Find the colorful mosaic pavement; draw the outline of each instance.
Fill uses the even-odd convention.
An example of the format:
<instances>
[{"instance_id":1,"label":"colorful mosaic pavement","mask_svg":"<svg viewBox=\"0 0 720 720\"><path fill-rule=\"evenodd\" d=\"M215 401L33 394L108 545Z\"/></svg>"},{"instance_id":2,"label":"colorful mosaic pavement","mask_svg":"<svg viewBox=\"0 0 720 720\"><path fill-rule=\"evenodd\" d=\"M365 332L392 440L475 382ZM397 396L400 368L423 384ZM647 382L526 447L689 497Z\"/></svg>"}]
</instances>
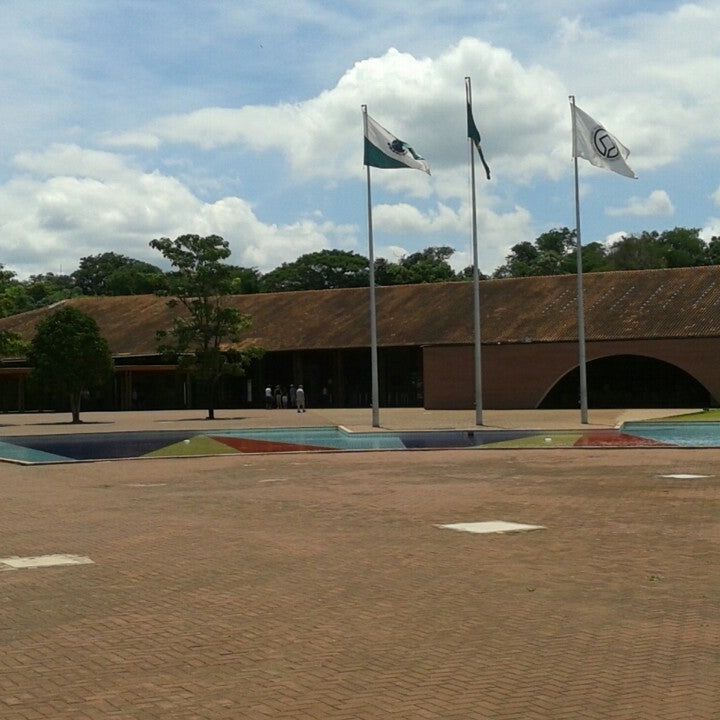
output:
<instances>
[{"instance_id":1,"label":"colorful mosaic pavement","mask_svg":"<svg viewBox=\"0 0 720 720\"><path fill-rule=\"evenodd\" d=\"M376 450L402 450L462 448L487 450L504 448L523 449L559 448L720 447L720 423L689 424L653 423L631 423L618 430L611 429L557 432L523 430L439 431L352 433L337 427L278 429L218 430L211 433L203 433L190 430L117 433L93 433L12 437L0 438L0 461L28 464L56 463L116 459L226 455L248 453L359 451Z\"/></svg>"}]
</instances>

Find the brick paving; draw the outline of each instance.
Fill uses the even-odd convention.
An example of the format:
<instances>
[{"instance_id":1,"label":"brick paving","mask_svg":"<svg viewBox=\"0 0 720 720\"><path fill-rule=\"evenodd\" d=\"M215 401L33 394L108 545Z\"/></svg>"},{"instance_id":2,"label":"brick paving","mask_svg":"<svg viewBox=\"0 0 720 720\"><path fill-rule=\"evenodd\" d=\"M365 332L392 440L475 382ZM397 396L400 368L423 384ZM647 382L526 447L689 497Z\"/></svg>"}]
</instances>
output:
<instances>
[{"instance_id":1,"label":"brick paving","mask_svg":"<svg viewBox=\"0 0 720 720\"><path fill-rule=\"evenodd\" d=\"M532 720L536 719L707 720L720 717L720 450L637 449L613 450L434 451L225 457L179 460L141 460L35 467L0 464L0 557L64 553L91 556L94 565L0 572L0 719L22 720L279 719L379 720L383 719ZM479 536L436 528L436 524L497 519L543 525L548 529L525 534ZM698 481L661 479L670 472L715 475Z\"/></svg>"}]
</instances>

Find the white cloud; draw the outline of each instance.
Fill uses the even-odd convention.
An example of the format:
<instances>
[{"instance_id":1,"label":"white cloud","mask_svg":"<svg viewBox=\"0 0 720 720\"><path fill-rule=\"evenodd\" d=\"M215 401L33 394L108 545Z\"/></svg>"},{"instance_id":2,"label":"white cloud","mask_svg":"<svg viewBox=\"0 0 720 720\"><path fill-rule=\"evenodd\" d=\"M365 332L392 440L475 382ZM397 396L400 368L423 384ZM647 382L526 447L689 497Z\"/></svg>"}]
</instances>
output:
<instances>
[{"instance_id":1,"label":"white cloud","mask_svg":"<svg viewBox=\"0 0 720 720\"><path fill-rule=\"evenodd\" d=\"M420 246L439 245L455 246L456 251L449 263L456 269L460 269L472 263L472 234L470 208L464 204L458 211L440 203L436 208L424 213L415 207L403 203L395 205L382 205L373 209L373 222L376 235L382 237L389 234L398 237L423 237ZM516 206L511 213L497 213L486 207L477 207L478 235L478 264L487 274L503 262L511 247L516 244L534 237L532 218L527 210ZM466 237L466 243L448 242L448 237Z\"/></svg>"},{"instance_id":2,"label":"white cloud","mask_svg":"<svg viewBox=\"0 0 720 720\"><path fill-rule=\"evenodd\" d=\"M119 156L70 146L56 146L43 153L24 153L15 159L16 165L30 174L0 185L0 215L3 219L3 264L17 271L21 276L50 271L73 272L81 257L107 251L113 251L160 265L162 258L147 246L151 238L163 236L174 237L183 233L219 234L229 241L233 254L230 261L240 265L254 266L266 271L303 253L330 247L352 247L356 242L356 228L322 219L306 219L284 225L267 224L258 219L248 201L237 197L226 197L213 202L203 202L178 180L157 172L148 173L132 166Z\"/></svg>"},{"instance_id":3,"label":"white cloud","mask_svg":"<svg viewBox=\"0 0 720 720\"><path fill-rule=\"evenodd\" d=\"M631 197L625 207L619 208L608 208L605 213L610 216L636 216L640 217L657 216L670 216L675 213L675 209L667 192L663 190L653 190L647 198Z\"/></svg>"},{"instance_id":4,"label":"white cloud","mask_svg":"<svg viewBox=\"0 0 720 720\"><path fill-rule=\"evenodd\" d=\"M147 148L155 143L187 143L208 149L236 143L258 152L281 151L299 176L341 178L362 175L362 143L361 104L367 104L370 114L396 135L410 142L436 169L465 168L466 152L463 76L472 74L474 85L474 115L484 137L486 154L497 176L511 171L515 181L539 175L557 177L567 170L569 123L564 102L567 92L555 74L537 66L526 68L507 51L474 38L464 38L432 59L390 49L384 55L359 61L341 77L336 86L304 102L271 106L251 105L239 108L209 107L188 113L161 117L138 129L104 138L107 143ZM408 173L375 173L382 184L421 183Z\"/></svg>"},{"instance_id":5,"label":"white cloud","mask_svg":"<svg viewBox=\"0 0 720 720\"><path fill-rule=\"evenodd\" d=\"M630 165L638 171L662 166L683 157L691 147L702 144L705 151L718 147L716 121L720 108L720 3L710 0L705 2L680 2L670 11L639 10L608 17L604 23L596 22L592 32L587 31L582 21L561 20L559 33L564 42L557 42L557 37L537 50L538 61L561 76L577 96L577 103L631 149ZM593 2L595 12L602 13L602 4Z\"/></svg>"},{"instance_id":6,"label":"white cloud","mask_svg":"<svg viewBox=\"0 0 720 720\"><path fill-rule=\"evenodd\" d=\"M616 231L606 236L604 243L608 247L612 246L616 242L621 241L624 237L628 235L628 231Z\"/></svg>"},{"instance_id":7,"label":"white cloud","mask_svg":"<svg viewBox=\"0 0 720 720\"><path fill-rule=\"evenodd\" d=\"M720 218L714 217L710 217L706 222L699 234L700 238L707 242L709 242L714 237L720 236Z\"/></svg>"}]
</instances>

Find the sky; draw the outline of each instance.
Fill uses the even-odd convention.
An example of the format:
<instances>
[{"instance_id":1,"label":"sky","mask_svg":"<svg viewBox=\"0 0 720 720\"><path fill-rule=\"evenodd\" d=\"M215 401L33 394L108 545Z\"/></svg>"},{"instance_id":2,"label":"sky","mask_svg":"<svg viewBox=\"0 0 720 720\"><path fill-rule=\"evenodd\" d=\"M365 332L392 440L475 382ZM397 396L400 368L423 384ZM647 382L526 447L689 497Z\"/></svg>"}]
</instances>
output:
<instances>
[{"instance_id":1,"label":"sky","mask_svg":"<svg viewBox=\"0 0 720 720\"><path fill-rule=\"evenodd\" d=\"M22 279L44 272L72 273L82 257L111 251L168 268L150 240L190 233L225 237L232 252L229 262L265 272L309 252L335 248L368 255L367 196L361 108L429 161L431 176L411 169L371 171L375 255L394 261L430 246L448 245L456 250L450 263L459 270L472 262L471 198L464 76L472 77L473 110L493 179L476 172L479 266L487 274L501 264L512 246L556 227L576 225L569 97L629 148L636 181L579 161L582 242L612 242L627 233L683 227L700 228L705 239L720 233L720 0L484 0L421 0L413 4L391 0L103 0L0 0L1 65L0 264Z\"/></svg>"}]
</instances>

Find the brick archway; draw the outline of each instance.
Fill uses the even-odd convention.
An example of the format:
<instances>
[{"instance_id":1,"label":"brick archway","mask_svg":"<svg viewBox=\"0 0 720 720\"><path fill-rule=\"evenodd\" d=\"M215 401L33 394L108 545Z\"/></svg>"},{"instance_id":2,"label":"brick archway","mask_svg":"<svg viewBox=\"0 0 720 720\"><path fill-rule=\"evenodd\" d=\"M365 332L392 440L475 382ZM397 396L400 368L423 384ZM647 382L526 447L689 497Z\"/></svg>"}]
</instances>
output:
<instances>
[{"instance_id":1,"label":"brick archway","mask_svg":"<svg viewBox=\"0 0 720 720\"><path fill-rule=\"evenodd\" d=\"M591 360L587 365L588 391L588 405L595 408L624 407L676 408L687 407L707 407L716 404L707 388L685 370L668 362L647 356L626 354L608 356ZM559 408L576 408L579 404L579 373L577 365L555 383L538 406L542 409Z\"/></svg>"}]
</instances>

